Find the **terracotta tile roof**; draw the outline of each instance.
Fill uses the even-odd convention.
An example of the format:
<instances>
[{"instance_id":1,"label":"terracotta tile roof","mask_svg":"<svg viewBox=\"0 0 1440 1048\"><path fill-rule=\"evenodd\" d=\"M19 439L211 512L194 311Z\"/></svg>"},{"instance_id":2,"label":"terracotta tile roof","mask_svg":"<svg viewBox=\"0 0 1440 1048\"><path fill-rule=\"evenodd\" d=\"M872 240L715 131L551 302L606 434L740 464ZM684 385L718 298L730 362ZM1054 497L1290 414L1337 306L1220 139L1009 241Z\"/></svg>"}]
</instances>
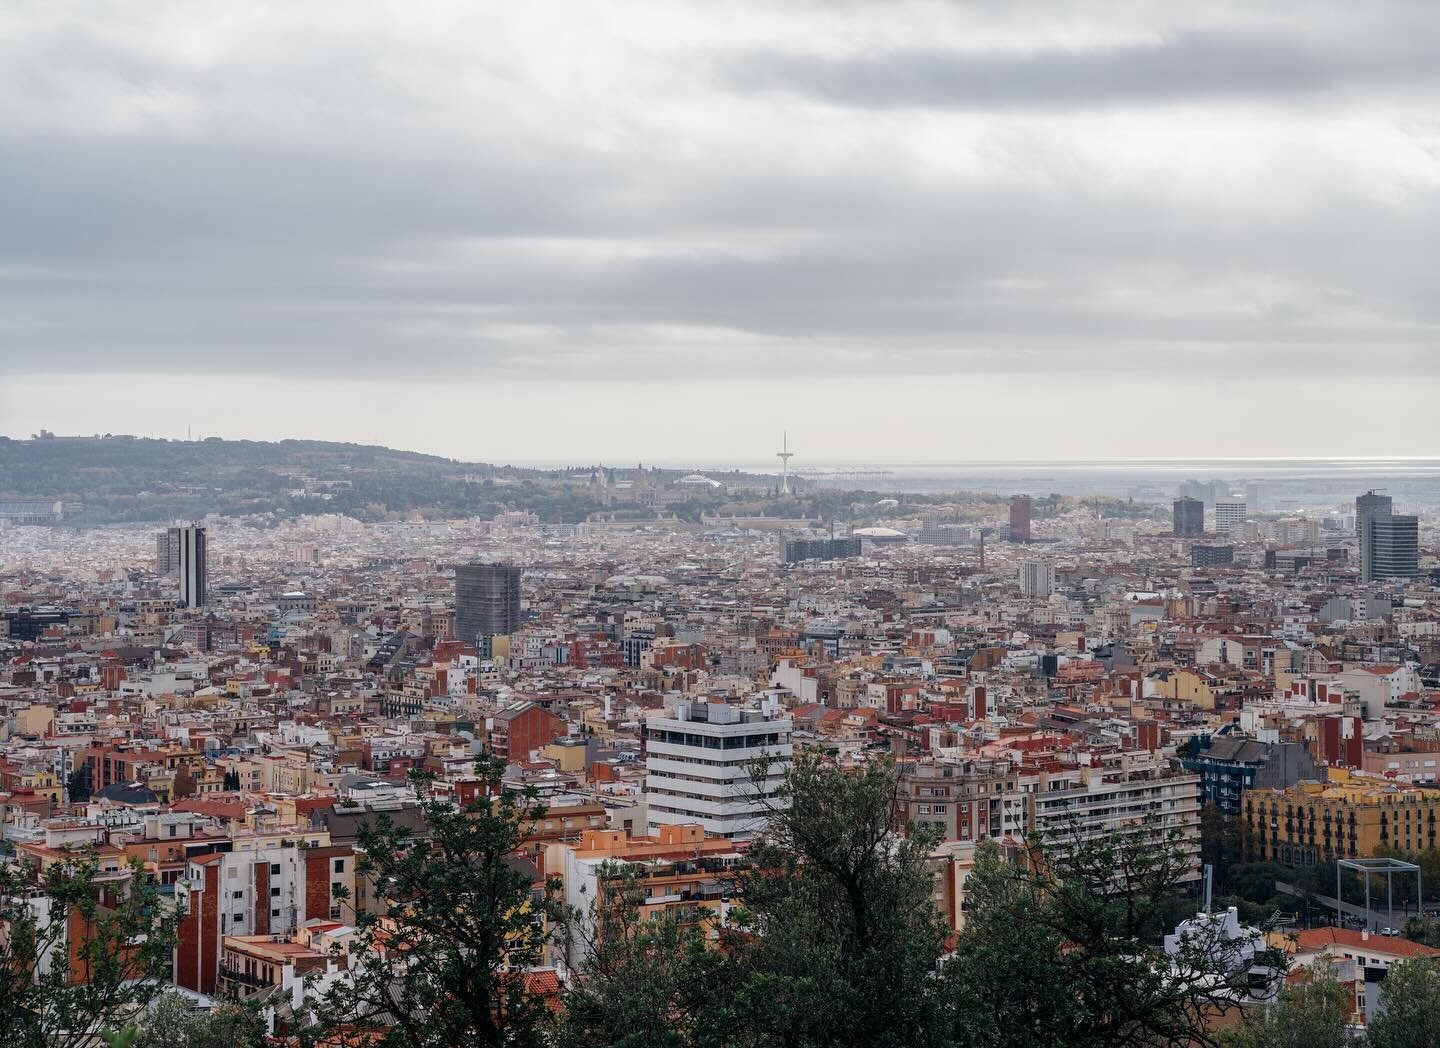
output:
<instances>
[{"instance_id":1,"label":"terracotta tile roof","mask_svg":"<svg viewBox=\"0 0 1440 1048\"><path fill-rule=\"evenodd\" d=\"M1339 946L1347 949L1405 957L1440 957L1440 950L1404 938L1381 936L1372 934L1365 938L1360 930L1324 927L1299 932L1296 940L1301 950L1321 950L1328 946Z\"/></svg>"}]
</instances>

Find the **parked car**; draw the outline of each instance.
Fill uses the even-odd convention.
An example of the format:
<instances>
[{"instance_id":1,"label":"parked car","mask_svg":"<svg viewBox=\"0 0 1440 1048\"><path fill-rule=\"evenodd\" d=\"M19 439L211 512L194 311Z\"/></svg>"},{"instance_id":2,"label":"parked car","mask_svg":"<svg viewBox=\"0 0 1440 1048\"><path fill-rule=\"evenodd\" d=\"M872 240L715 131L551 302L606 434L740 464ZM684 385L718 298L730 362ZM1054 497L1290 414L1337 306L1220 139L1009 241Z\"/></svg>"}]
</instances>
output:
<instances>
[{"instance_id":1,"label":"parked car","mask_svg":"<svg viewBox=\"0 0 1440 1048\"><path fill-rule=\"evenodd\" d=\"M1387 926L1379 929L1379 935L1391 937L1397 937L1401 934L1398 930Z\"/></svg>"}]
</instances>

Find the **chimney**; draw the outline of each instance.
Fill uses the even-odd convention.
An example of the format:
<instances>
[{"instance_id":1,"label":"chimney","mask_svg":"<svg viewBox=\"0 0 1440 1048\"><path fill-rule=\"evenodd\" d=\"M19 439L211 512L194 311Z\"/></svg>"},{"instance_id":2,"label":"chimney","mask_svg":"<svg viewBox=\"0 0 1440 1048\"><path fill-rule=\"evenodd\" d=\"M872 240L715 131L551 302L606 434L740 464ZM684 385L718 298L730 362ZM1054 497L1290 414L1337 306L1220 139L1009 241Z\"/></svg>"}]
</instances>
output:
<instances>
[{"instance_id":1,"label":"chimney","mask_svg":"<svg viewBox=\"0 0 1440 1048\"><path fill-rule=\"evenodd\" d=\"M1368 928L1363 928L1361 934L1362 941L1368 941L1370 937L1370 933Z\"/></svg>"}]
</instances>

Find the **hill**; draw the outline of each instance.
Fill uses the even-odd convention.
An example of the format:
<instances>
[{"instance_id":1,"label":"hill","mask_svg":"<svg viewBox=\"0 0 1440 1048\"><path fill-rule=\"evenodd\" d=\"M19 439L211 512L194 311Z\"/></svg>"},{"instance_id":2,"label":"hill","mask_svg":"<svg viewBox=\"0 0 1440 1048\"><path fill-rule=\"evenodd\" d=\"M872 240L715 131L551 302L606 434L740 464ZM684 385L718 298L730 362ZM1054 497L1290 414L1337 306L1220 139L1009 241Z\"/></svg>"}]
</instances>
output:
<instances>
[{"instance_id":1,"label":"hill","mask_svg":"<svg viewBox=\"0 0 1440 1048\"><path fill-rule=\"evenodd\" d=\"M538 471L465 463L430 455L375 446L309 440L233 441L211 438L200 441L177 441L130 436L62 437L45 434L27 441L0 437L0 498L63 500L67 523L87 525L203 517L206 513L291 515L334 512L369 520L399 519L416 513L429 518L497 513L516 500L498 497L498 490L513 484L523 490L544 475Z\"/></svg>"}]
</instances>

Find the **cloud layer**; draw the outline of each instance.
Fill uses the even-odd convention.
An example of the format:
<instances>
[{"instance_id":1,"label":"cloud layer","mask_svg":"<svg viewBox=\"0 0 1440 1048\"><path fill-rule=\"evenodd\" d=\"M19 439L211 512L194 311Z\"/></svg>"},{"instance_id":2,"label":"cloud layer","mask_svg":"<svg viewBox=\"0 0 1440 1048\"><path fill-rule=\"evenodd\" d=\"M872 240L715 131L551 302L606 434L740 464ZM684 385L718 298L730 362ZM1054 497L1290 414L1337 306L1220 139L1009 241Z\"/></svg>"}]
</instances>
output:
<instances>
[{"instance_id":1,"label":"cloud layer","mask_svg":"<svg viewBox=\"0 0 1440 1048\"><path fill-rule=\"evenodd\" d=\"M74 8L33 0L0 13L0 284L0 371L6 374L282 374L291 381L354 380L633 382L989 374L1060 384L1075 376L1264 379L1393 375L1440 386L1440 9L1426 3L1253 5L540 3L524 5L121 3ZM1436 443L1432 423L1416 420L1416 437Z\"/></svg>"}]
</instances>

